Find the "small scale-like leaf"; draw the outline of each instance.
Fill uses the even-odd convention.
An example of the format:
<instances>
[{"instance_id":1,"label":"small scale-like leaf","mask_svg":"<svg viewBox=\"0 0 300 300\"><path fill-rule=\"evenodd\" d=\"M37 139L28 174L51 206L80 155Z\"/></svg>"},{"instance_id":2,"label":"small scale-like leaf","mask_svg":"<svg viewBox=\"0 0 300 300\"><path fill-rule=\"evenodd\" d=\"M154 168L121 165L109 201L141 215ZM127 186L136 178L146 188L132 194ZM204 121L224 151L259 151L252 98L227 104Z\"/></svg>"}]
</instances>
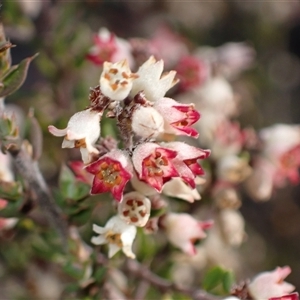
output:
<instances>
[{"instance_id":1,"label":"small scale-like leaf","mask_svg":"<svg viewBox=\"0 0 300 300\"><path fill-rule=\"evenodd\" d=\"M223 276L223 288L226 293L230 293L232 287L235 281L234 274L230 271L226 271Z\"/></svg>"},{"instance_id":2,"label":"small scale-like leaf","mask_svg":"<svg viewBox=\"0 0 300 300\"><path fill-rule=\"evenodd\" d=\"M26 78L29 66L31 62L38 54L36 54L33 56L25 59L21 61L19 65L11 67L9 71L5 73L3 77L0 80L2 84L0 88L0 97L5 97L11 94L17 90L24 82Z\"/></svg>"},{"instance_id":3,"label":"small scale-like leaf","mask_svg":"<svg viewBox=\"0 0 300 300\"><path fill-rule=\"evenodd\" d=\"M62 193L62 194L65 198L70 199L77 201L82 199L89 195L89 191L90 189L89 185L86 184L76 179L75 175L72 172L68 167L64 165L62 168L60 175L59 181L60 189Z\"/></svg>"},{"instance_id":4,"label":"small scale-like leaf","mask_svg":"<svg viewBox=\"0 0 300 300\"><path fill-rule=\"evenodd\" d=\"M95 278L96 282L100 283L104 280L107 270L107 268L103 267L98 267L96 270L94 275L92 276Z\"/></svg>"},{"instance_id":5,"label":"small scale-like leaf","mask_svg":"<svg viewBox=\"0 0 300 300\"><path fill-rule=\"evenodd\" d=\"M82 279L82 278L84 274L84 270L78 266L73 264L74 263L68 262L64 266L63 268L64 272L75 279L79 280Z\"/></svg>"},{"instance_id":6,"label":"small scale-like leaf","mask_svg":"<svg viewBox=\"0 0 300 300\"><path fill-rule=\"evenodd\" d=\"M225 272L221 267L217 266L209 270L205 275L203 279L202 285L205 290L207 291L211 291L219 285L222 284L223 280L224 272Z\"/></svg>"}]
</instances>

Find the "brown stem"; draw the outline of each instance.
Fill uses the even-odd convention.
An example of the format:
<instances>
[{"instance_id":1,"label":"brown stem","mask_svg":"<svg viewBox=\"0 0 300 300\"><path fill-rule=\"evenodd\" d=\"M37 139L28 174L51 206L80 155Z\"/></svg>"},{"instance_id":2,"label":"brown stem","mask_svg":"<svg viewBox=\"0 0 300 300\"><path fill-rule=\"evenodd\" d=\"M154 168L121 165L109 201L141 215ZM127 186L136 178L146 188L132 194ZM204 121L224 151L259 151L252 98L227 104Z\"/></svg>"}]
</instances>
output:
<instances>
[{"instance_id":1,"label":"brown stem","mask_svg":"<svg viewBox=\"0 0 300 300\"><path fill-rule=\"evenodd\" d=\"M180 286L170 281L164 279L151 272L148 268L140 264L136 261L132 260L127 260L127 268L130 273L137 278L141 278L153 285L163 292L173 291L174 292L178 292L189 296L195 300L220 300L221 298L212 295L200 289L196 289Z\"/></svg>"},{"instance_id":2,"label":"brown stem","mask_svg":"<svg viewBox=\"0 0 300 300\"><path fill-rule=\"evenodd\" d=\"M194 300L221 300L222 298L210 294L203 290L191 288L180 286L170 281L164 279L155 274L147 267L134 260L128 259L126 262L126 271L133 276L155 287L162 292L178 292L190 296ZM101 265L109 265L109 260L103 254L99 253L97 255L97 262Z\"/></svg>"},{"instance_id":3,"label":"brown stem","mask_svg":"<svg viewBox=\"0 0 300 300\"><path fill-rule=\"evenodd\" d=\"M65 221L62 216L61 212L57 206L51 194L39 169L38 163L32 159L29 155L25 150L21 148L22 149L10 149L9 151L14 159L15 164L18 172L26 181L29 185L31 192L35 195L35 199L38 203L42 209L51 224L56 228L62 239L63 245L66 250L67 246L66 242L68 235L67 225Z\"/></svg>"}]
</instances>

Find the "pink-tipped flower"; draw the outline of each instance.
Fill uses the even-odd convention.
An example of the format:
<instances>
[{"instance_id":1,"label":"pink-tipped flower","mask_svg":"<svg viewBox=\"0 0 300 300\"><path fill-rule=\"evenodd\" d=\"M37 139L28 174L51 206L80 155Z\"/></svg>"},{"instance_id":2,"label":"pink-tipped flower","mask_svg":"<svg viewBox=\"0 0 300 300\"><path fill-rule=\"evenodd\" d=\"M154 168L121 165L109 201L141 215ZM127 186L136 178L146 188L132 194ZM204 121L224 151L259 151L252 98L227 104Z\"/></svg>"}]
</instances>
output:
<instances>
[{"instance_id":1,"label":"pink-tipped flower","mask_svg":"<svg viewBox=\"0 0 300 300\"><path fill-rule=\"evenodd\" d=\"M93 226L93 231L100 235L96 237L92 237L91 242L96 245L109 244L109 251L108 255L110 259L113 256L121 249L126 256L134 259L135 255L132 251L132 245L136 235L137 230L135 226L129 225L125 222L118 216L114 216L106 223L105 227L101 227L95 224Z\"/></svg>"},{"instance_id":2,"label":"pink-tipped flower","mask_svg":"<svg viewBox=\"0 0 300 300\"><path fill-rule=\"evenodd\" d=\"M138 77L134 80L132 88L130 94L133 98L137 94L142 91L145 93L146 98L150 101L154 102L162 98L170 88L174 86L177 82L179 81L175 79L176 71L171 71L163 74L164 62L161 60L157 61L152 55L139 69L137 73Z\"/></svg>"},{"instance_id":3,"label":"pink-tipped flower","mask_svg":"<svg viewBox=\"0 0 300 300\"><path fill-rule=\"evenodd\" d=\"M170 213L163 217L162 221L162 225L164 229L168 239L173 245L181 249L185 253L189 255L196 255L196 250L194 244L197 241L202 239L206 237L204 230L210 228L213 224L212 220L202 222L195 219L190 215L186 213Z\"/></svg>"},{"instance_id":4,"label":"pink-tipped flower","mask_svg":"<svg viewBox=\"0 0 300 300\"><path fill-rule=\"evenodd\" d=\"M181 90L185 91L198 86L202 85L204 81L208 78L209 74L209 67L207 63L196 57L192 56L183 56L179 61L177 64L176 69L178 76L179 80L179 86Z\"/></svg>"},{"instance_id":5,"label":"pink-tipped flower","mask_svg":"<svg viewBox=\"0 0 300 300\"><path fill-rule=\"evenodd\" d=\"M294 291L295 287L291 284L284 281L285 278L291 273L291 269L288 265L284 267L278 267L274 270L269 272L265 272L261 273L254 278L248 286L249 291L251 296L256 300L266 300L272 297L279 297L285 295Z\"/></svg>"},{"instance_id":6,"label":"pink-tipped flower","mask_svg":"<svg viewBox=\"0 0 300 300\"><path fill-rule=\"evenodd\" d=\"M88 59L97 65L102 66L105 61L116 62L123 59L127 59L131 67L133 64L133 59L131 53L131 46L126 40L119 38L105 28L101 28L98 33L98 34L94 36L94 45L89 51L87 55L87 59Z\"/></svg>"},{"instance_id":7,"label":"pink-tipped flower","mask_svg":"<svg viewBox=\"0 0 300 300\"><path fill-rule=\"evenodd\" d=\"M165 143L163 144L166 148L174 150L178 153L175 159L172 161L178 172L183 180L193 188L195 188L195 184L194 180L196 175L204 175L204 171L198 162L199 159L203 159L207 158L210 154L210 150L205 150L191 146L185 143L181 142L171 142L169 143Z\"/></svg>"},{"instance_id":8,"label":"pink-tipped flower","mask_svg":"<svg viewBox=\"0 0 300 300\"><path fill-rule=\"evenodd\" d=\"M263 154L273 165L276 170L273 178L275 186L283 186L287 178L294 184L299 182L299 178L298 169L300 165L300 126L298 125L276 124L272 126L267 128L260 131L260 136L263 142Z\"/></svg>"},{"instance_id":9,"label":"pink-tipped flower","mask_svg":"<svg viewBox=\"0 0 300 300\"><path fill-rule=\"evenodd\" d=\"M148 47L154 56L158 58L163 60L168 69L172 68L182 56L187 55L189 51L187 46L187 42L184 37L179 35L175 32L169 27L165 25L160 25L155 31L153 35L149 41L148 39Z\"/></svg>"},{"instance_id":10,"label":"pink-tipped flower","mask_svg":"<svg viewBox=\"0 0 300 300\"><path fill-rule=\"evenodd\" d=\"M195 109L194 104L182 104L170 98L162 98L155 102L154 107L163 117L165 121L165 125L164 129L166 133L191 136L197 138L199 134L195 129L190 127L192 125L200 119L200 113Z\"/></svg>"},{"instance_id":11,"label":"pink-tipped flower","mask_svg":"<svg viewBox=\"0 0 300 300\"><path fill-rule=\"evenodd\" d=\"M115 63L108 62L104 62L103 66L103 70L100 79L100 85L102 93L106 96L113 100L119 101L123 100L128 96L130 91L132 87L133 79L137 77L137 75L132 73L129 67L128 63L126 59Z\"/></svg>"},{"instance_id":12,"label":"pink-tipped flower","mask_svg":"<svg viewBox=\"0 0 300 300\"><path fill-rule=\"evenodd\" d=\"M94 146L96 142L100 135L100 126L99 122L102 114L91 110L92 109L88 109L75 113L70 119L65 129L59 129L52 125L48 126L49 132L55 136L64 137L62 148L80 148L82 157L84 163L89 163L91 159L91 153L98 154L99 152Z\"/></svg>"},{"instance_id":13,"label":"pink-tipped flower","mask_svg":"<svg viewBox=\"0 0 300 300\"><path fill-rule=\"evenodd\" d=\"M145 143L140 145L134 150L132 158L133 164L136 171L139 179L147 183L159 192L162 190L163 185L173 177L178 177L179 175L172 162L172 159L176 158L177 152L160 146L154 143Z\"/></svg>"},{"instance_id":14,"label":"pink-tipped flower","mask_svg":"<svg viewBox=\"0 0 300 300\"><path fill-rule=\"evenodd\" d=\"M140 227L144 227L147 222L149 218L151 210L151 203L149 199L142 194L136 191L125 194L122 201L118 206L118 211L120 218L126 222L127 224L131 224Z\"/></svg>"},{"instance_id":15,"label":"pink-tipped flower","mask_svg":"<svg viewBox=\"0 0 300 300\"><path fill-rule=\"evenodd\" d=\"M107 192L111 192L113 196L116 200L120 202L123 197L123 192L126 184L132 176L132 167L129 159L125 153L120 150L113 150L108 153L104 155L97 160L86 167L86 170L90 173L95 175L92 185L91 194L97 194Z\"/></svg>"},{"instance_id":16,"label":"pink-tipped flower","mask_svg":"<svg viewBox=\"0 0 300 300\"><path fill-rule=\"evenodd\" d=\"M268 299L270 300L299 300L299 295L296 291L296 293L289 294L278 297L274 297Z\"/></svg>"}]
</instances>

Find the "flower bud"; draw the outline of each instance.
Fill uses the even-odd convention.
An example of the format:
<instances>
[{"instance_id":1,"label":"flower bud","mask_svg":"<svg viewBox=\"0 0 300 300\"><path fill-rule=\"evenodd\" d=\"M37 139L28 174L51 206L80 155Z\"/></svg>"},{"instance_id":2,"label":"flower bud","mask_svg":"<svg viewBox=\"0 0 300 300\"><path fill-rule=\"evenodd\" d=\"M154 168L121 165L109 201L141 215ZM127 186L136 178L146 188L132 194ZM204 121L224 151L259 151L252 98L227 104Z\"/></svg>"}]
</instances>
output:
<instances>
[{"instance_id":1,"label":"flower bud","mask_svg":"<svg viewBox=\"0 0 300 300\"><path fill-rule=\"evenodd\" d=\"M251 296L256 300L267 300L272 297L279 297L286 294L291 293L296 288L291 284L284 281L284 279L292 272L289 266L284 267L278 267L274 270L269 272L263 272L257 275L251 282L248 286L249 291Z\"/></svg>"},{"instance_id":2,"label":"flower bud","mask_svg":"<svg viewBox=\"0 0 300 300\"><path fill-rule=\"evenodd\" d=\"M164 128L164 120L160 113L154 108L149 106L150 107L147 107L141 106L134 111L132 117L132 124L131 124L133 132L139 136L143 138L154 138L158 136L159 134L163 132Z\"/></svg>"},{"instance_id":3,"label":"flower bud","mask_svg":"<svg viewBox=\"0 0 300 300\"><path fill-rule=\"evenodd\" d=\"M187 254L192 255L196 255L196 250L193 242L206 237L204 230L211 227L214 221L208 221L204 222L198 221L188 214L186 213L170 213L163 217L162 221L162 225L164 229L168 239L172 244L180 249Z\"/></svg>"}]
</instances>

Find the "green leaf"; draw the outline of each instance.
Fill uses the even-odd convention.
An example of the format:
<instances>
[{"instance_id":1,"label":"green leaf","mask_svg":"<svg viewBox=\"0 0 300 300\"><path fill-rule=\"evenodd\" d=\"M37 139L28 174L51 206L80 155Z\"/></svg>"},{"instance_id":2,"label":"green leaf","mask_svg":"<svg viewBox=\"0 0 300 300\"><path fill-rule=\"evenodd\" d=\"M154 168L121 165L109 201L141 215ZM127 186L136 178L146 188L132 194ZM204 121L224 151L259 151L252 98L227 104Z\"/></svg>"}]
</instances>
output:
<instances>
[{"instance_id":1,"label":"green leaf","mask_svg":"<svg viewBox=\"0 0 300 300\"><path fill-rule=\"evenodd\" d=\"M82 199L89 195L89 191L90 189L89 185L86 184L76 179L74 175L70 169L66 166L64 165L61 170L59 181L60 189L62 194L64 198L69 199L71 199L77 201Z\"/></svg>"},{"instance_id":2,"label":"green leaf","mask_svg":"<svg viewBox=\"0 0 300 300\"><path fill-rule=\"evenodd\" d=\"M223 288L226 293L230 293L232 287L235 281L234 274L230 271L228 271L224 273L223 278L223 283L222 281Z\"/></svg>"},{"instance_id":3,"label":"green leaf","mask_svg":"<svg viewBox=\"0 0 300 300\"><path fill-rule=\"evenodd\" d=\"M98 267L95 272L95 273L93 277L95 278L96 282L100 283L104 280L107 270L107 268L103 267Z\"/></svg>"},{"instance_id":4,"label":"green leaf","mask_svg":"<svg viewBox=\"0 0 300 300\"><path fill-rule=\"evenodd\" d=\"M222 284L224 273L225 272L222 268L218 266L211 269L205 274L202 284L203 288L207 291L211 291L219 285Z\"/></svg>"},{"instance_id":5,"label":"green leaf","mask_svg":"<svg viewBox=\"0 0 300 300\"><path fill-rule=\"evenodd\" d=\"M12 140L17 139L18 135L18 128L16 124L15 118L14 116L10 117L4 114L0 117L0 139L3 140Z\"/></svg>"},{"instance_id":6,"label":"green leaf","mask_svg":"<svg viewBox=\"0 0 300 300\"><path fill-rule=\"evenodd\" d=\"M23 83L25 81L30 63L38 54L36 54L33 56L22 60L20 64L16 66L11 67L4 75L0 80L2 85L0 87L0 97L5 97L11 94L17 90Z\"/></svg>"},{"instance_id":7,"label":"green leaf","mask_svg":"<svg viewBox=\"0 0 300 300\"><path fill-rule=\"evenodd\" d=\"M73 278L78 280L82 279L83 275L84 275L84 271L83 269L76 266L70 262L67 262L65 266L63 266L63 268L64 272Z\"/></svg>"}]
</instances>

